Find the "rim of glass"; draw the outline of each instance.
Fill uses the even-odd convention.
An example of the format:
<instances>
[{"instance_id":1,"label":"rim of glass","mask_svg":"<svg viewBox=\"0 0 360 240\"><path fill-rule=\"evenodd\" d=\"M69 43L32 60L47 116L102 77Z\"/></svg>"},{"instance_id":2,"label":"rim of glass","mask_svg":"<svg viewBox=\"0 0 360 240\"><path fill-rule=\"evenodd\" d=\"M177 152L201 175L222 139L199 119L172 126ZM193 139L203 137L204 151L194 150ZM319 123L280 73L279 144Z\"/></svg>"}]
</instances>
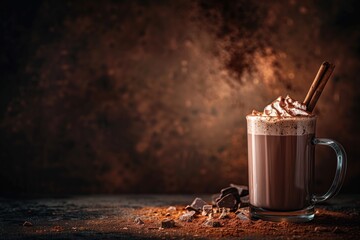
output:
<instances>
[{"instance_id":1,"label":"rim of glass","mask_svg":"<svg viewBox=\"0 0 360 240\"><path fill-rule=\"evenodd\" d=\"M296 116L286 117L272 116L268 116L258 115L248 114L247 116L246 114L246 119L256 118L263 119L272 120L270 119L283 120L295 120L293 119L300 120L315 120L317 119L317 115L312 114L309 116Z\"/></svg>"}]
</instances>

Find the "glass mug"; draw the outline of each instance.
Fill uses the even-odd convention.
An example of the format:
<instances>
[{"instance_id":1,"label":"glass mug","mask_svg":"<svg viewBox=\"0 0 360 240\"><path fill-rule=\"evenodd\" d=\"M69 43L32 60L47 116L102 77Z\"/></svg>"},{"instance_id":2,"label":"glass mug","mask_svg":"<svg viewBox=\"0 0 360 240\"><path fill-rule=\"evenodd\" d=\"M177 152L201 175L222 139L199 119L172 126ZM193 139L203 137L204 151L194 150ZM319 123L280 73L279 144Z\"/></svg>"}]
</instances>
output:
<instances>
[{"instance_id":1,"label":"glass mug","mask_svg":"<svg viewBox=\"0 0 360 240\"><path fill-rule=\"evenodd\" d=\"M273 221L304 222L313 220L315 214L314 207L316 203L324 201L332 197L338 193L342 185L345 176L347 160L345 151L341 145L335 141L329 139L319 138L315 138L316 116L283 118L264 116L247 115L248 147L249 187L250 213L252 218ZM313 190L314 178L314 170L315 144L330 146L335 151L337 159L337 167L334 180L329 190L324 195L320 196L315 195Z\"/></svg>"}]
</instances>

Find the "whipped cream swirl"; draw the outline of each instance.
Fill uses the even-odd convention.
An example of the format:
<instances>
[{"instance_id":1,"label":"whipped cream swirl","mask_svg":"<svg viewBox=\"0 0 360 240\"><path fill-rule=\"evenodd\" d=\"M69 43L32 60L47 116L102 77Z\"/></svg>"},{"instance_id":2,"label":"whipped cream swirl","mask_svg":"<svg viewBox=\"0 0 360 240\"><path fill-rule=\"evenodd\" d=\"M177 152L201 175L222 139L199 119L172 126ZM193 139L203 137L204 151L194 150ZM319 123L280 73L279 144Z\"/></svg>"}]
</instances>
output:
<instances>
[{"instance_id":1,"label":"whipped cream swirl","mask_svg":"<svg viewBox=\"0 0 360 240\"><path fill-rule=\"evenodd\" d=\"M270 104L265 107L263 112L261 112L253 111L253 115L263 116L278 117L286 117L305 116L311 116L310 112L306 111L306 105L291 98L291 97L287 96L284 98L280 96L274 101Z\"/></svg>"}]
</instances>

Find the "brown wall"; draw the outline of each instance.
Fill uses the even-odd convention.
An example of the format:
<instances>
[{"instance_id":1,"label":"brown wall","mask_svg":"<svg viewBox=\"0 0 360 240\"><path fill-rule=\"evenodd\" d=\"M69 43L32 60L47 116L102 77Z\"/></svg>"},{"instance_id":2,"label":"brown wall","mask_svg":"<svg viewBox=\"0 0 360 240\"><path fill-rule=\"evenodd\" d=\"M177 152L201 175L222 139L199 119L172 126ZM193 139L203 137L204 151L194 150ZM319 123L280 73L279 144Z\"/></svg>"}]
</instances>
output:
<instances>
[{"instance_id":1,"label":"brown wall","mask_svg":"<svg viewBox=\"0 0 360 240\"><path fill-rule=\"evenodd\" d=\"M359 115L360 108L359 75L360 59L358 1L295 1L242 1L37 1L30 4L7 2L2 12L2 45L5 50L0 54L2 66L0 127L1 139L0 185L1 193L54 194L79 193L165 192L169 193L214 192L231 182L247 184L247 153L245 115L255 109L260 110L279 95L289 95L298 100L303 99L321 62L326 59L336 64L335 74L328 83L316 109L319 116L317 136L334 138L343 143L349 155L349 169L343 192L358 192L360 180ZM334 154L326 149L318 148L316 187L322 192L330 184L335 166Z\"/></svg>"}]
</instances>

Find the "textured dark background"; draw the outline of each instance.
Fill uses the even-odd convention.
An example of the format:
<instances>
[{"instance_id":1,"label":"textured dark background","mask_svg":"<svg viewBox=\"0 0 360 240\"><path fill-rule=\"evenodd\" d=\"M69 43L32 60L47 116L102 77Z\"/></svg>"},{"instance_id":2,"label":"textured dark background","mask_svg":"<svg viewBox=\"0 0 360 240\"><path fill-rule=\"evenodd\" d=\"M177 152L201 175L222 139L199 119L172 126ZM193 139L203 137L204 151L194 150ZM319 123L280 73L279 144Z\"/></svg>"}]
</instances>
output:
<instances>
[{"instance_id":1,"label":"textured dark background","mask_svg":"<svg viewBox=\"0 0 360 240\"><path fill-rule=\"evenodd\" d=\"M184 193L217 192L229 182L247 184L247 157L245 115L253 109L259 110L278 96L287 94L302 101L322 60L328 60L336 64L335 73L327 85L316 109L319 116L317 136L334 138L343 143L348 153L349 167L343 192L359 192L360 174L360 150L359 146L360 120L360 36L359 1L295 1L203 1L2 1L1 13L0 158L0 194L138 193ZM332 179L335 166L334 154L329 150L318 147L316 183L318 191L326 190Z\"/></svg>"}]
</instances>

